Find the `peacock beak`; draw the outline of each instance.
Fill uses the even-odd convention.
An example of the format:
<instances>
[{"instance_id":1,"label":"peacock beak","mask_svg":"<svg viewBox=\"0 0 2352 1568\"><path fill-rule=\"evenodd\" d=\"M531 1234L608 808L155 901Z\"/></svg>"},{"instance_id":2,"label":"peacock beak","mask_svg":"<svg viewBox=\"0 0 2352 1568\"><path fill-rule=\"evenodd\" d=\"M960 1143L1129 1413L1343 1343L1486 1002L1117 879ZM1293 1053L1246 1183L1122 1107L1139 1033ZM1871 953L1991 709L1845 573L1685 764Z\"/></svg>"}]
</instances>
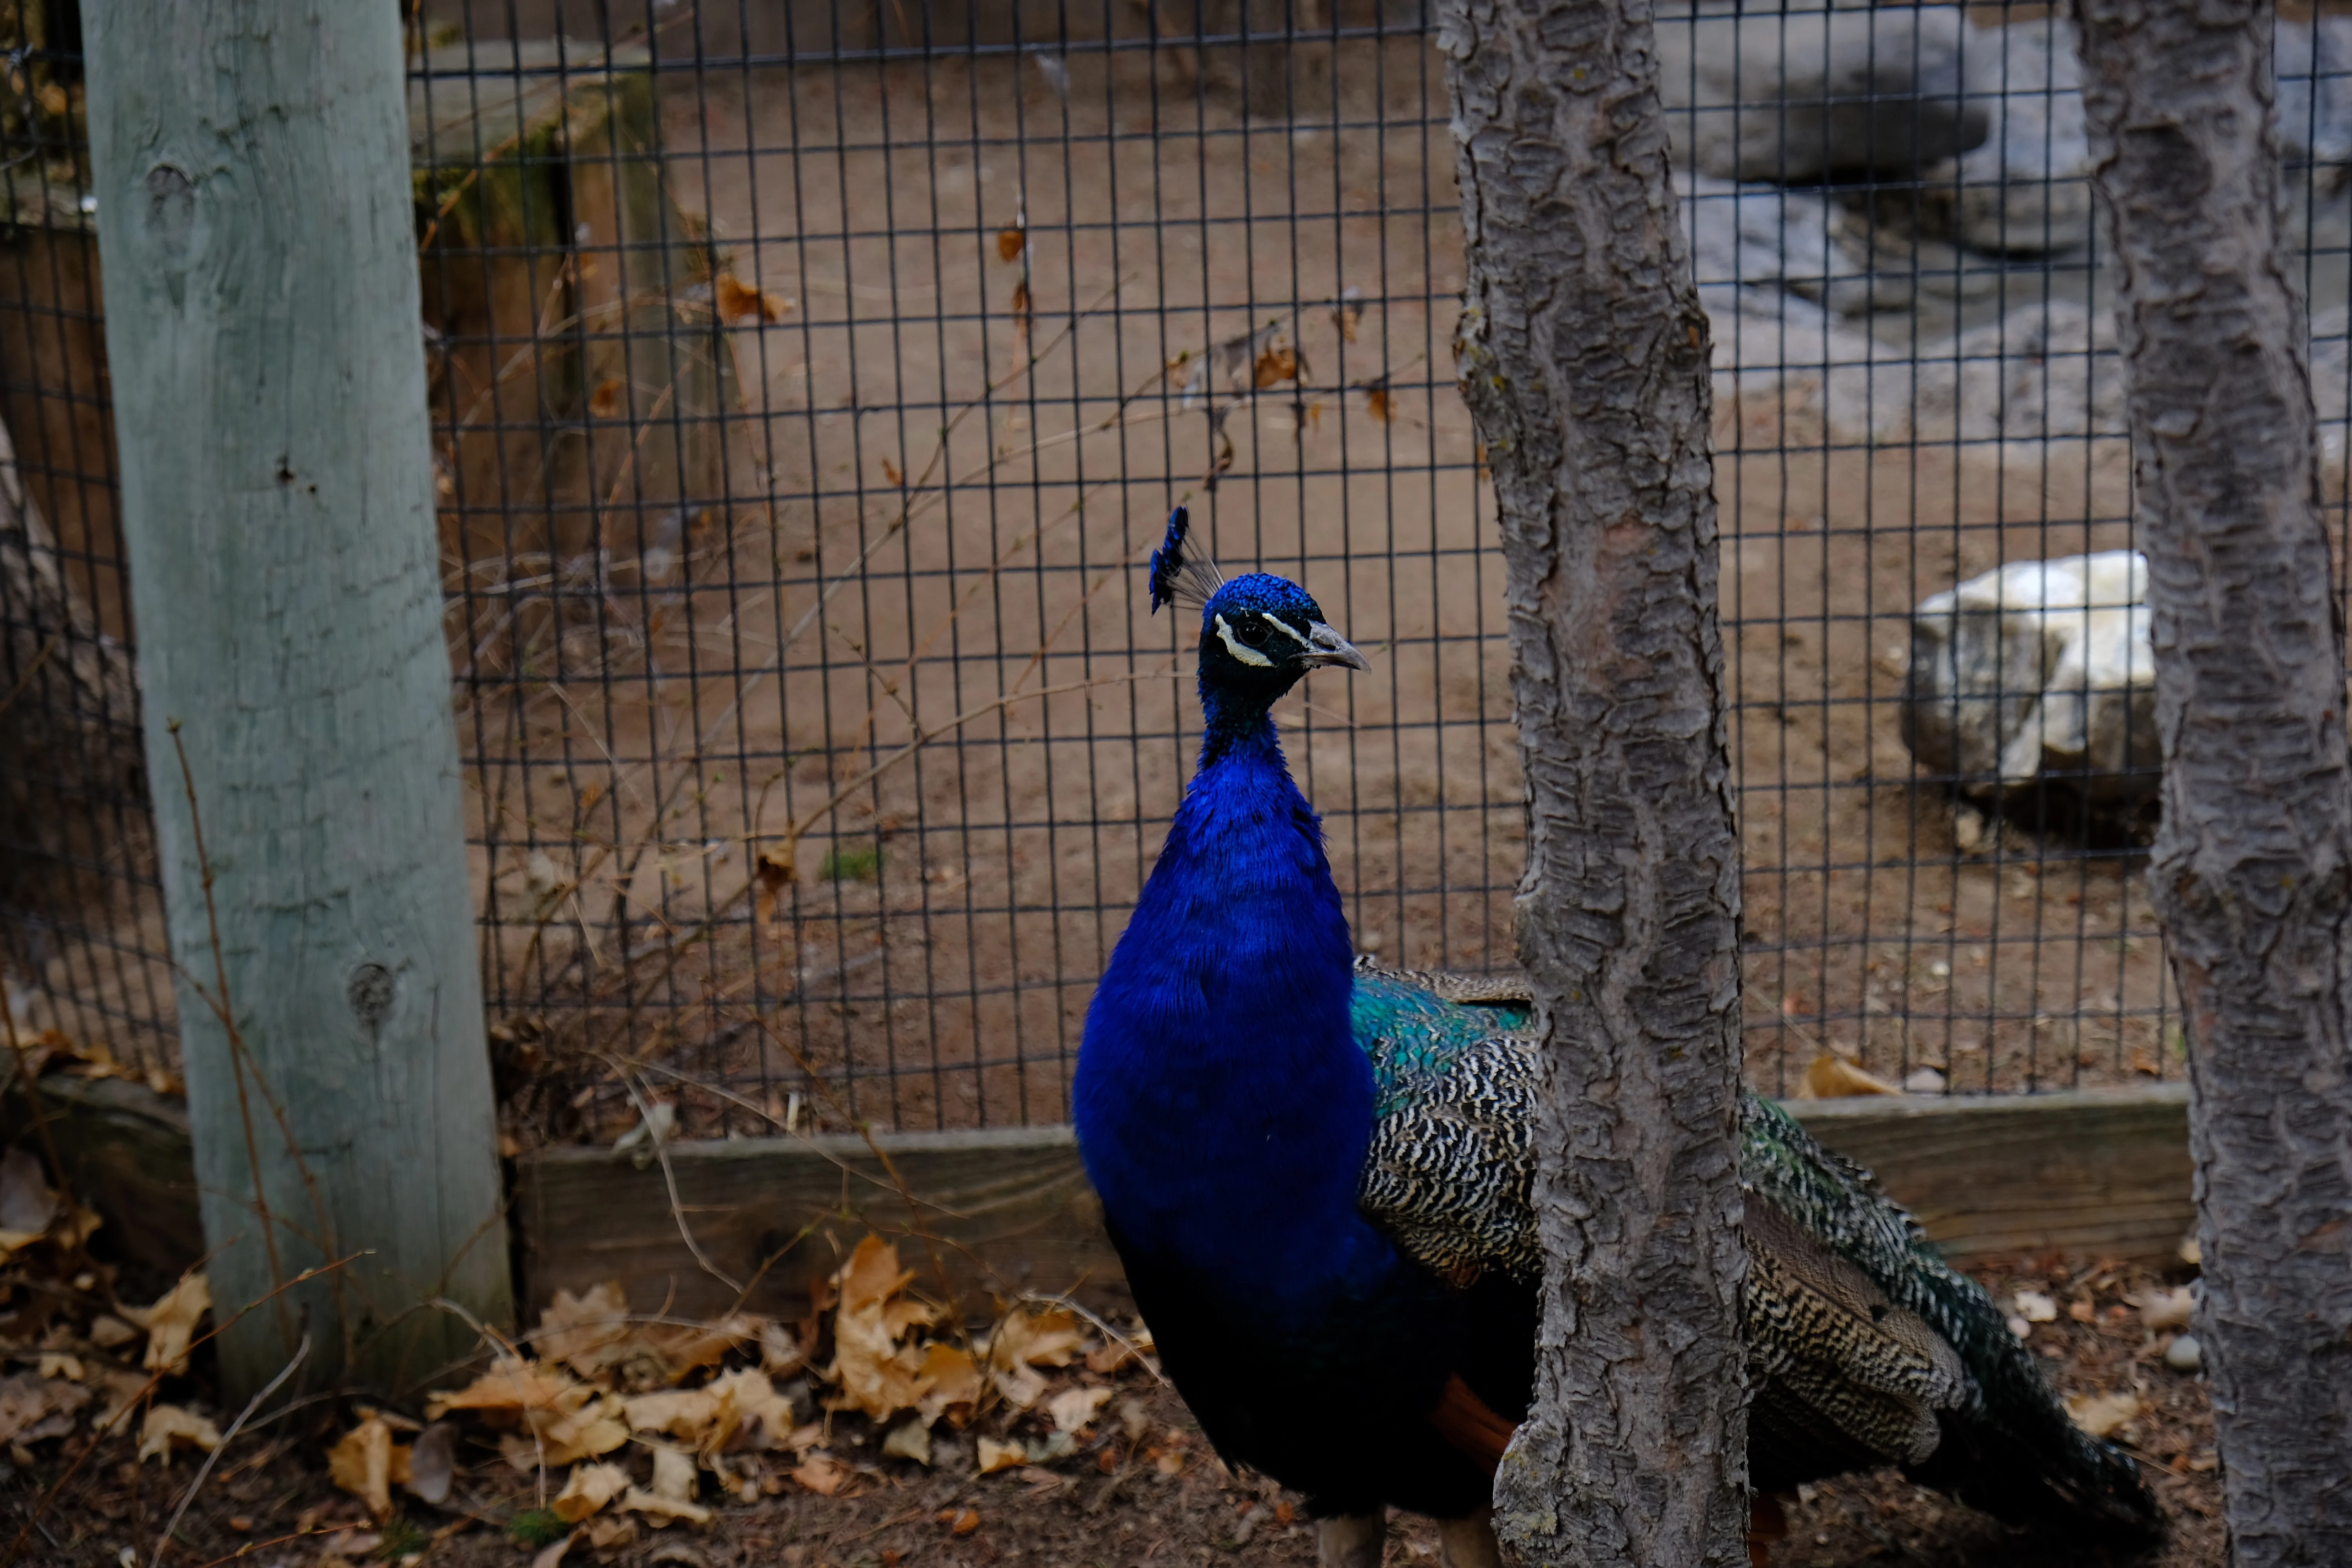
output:
<instances>
[{"instance_id":1,"label":"peacock beak","mask_svg":"<svg viewBox=\"0 0 2352 1568\"><path fill-rule=\"evenodd\" d=\"M1309 667L1342 666L1360 671L1369 668L1362 654L1327 624L1316 621L1309 628L1307 650L1298 657Z\"/></svg>"}]
</instances>

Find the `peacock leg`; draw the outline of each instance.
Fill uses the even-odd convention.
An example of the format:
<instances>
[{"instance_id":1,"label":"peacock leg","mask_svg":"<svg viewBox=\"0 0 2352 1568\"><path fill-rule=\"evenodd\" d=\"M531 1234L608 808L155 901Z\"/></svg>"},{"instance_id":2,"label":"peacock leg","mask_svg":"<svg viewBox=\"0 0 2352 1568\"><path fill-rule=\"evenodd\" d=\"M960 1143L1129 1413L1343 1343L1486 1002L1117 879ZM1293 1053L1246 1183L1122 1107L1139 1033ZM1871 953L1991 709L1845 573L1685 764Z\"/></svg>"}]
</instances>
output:
<instances>
[{"instance_id":1,"label":"peacock leg","mask_svg":"<svg viewBox=\"0 0 2352 1568\"><path fill-rule=\"evenodd\" d=\"M1500 1568L1498 1549L1491 1522L1491 1510L1483 1510L1467 1517L1438 1521L1441 1568Z\"/></svg>"},{"instance_id":2,"label":"peacock leg","mask_svg":"<svg viewBox=\"0 0 2352 1568\"><path fill-rule=\"evenodd\" d=\"M1381 1568L1386 1535L1385 1510L1364 1514L1336 1516L1317 1521L1318 1568Z\"/></svg>"}]
</instances>

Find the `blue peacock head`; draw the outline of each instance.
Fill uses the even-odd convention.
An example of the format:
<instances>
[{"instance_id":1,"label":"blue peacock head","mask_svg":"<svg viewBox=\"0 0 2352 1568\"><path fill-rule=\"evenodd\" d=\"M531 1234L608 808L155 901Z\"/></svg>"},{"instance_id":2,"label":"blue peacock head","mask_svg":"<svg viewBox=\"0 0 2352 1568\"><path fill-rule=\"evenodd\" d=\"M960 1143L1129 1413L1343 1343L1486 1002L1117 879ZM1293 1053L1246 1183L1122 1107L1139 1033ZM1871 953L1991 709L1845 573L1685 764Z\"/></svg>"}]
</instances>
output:
<instances>
[{"instance_id":1,"label":"blue peacock head","mask_svg":"<svg viewBox=\"0 0 2352 1568\"><path fill-rule=\"evenodd\" d=\"M1295 582L1271 574L1253 573L1227 581L1189 538L1189 511L1181 506L1171 513L1164 542L1151 556L1149 579L1152 610L1168 604L1202 608L1199 679L1204 700L1220 708L1262 712L1306 675L1327 665L1366 669L1365 658L1328 624L1314 599Z\"/></svg>"}]
</instances>

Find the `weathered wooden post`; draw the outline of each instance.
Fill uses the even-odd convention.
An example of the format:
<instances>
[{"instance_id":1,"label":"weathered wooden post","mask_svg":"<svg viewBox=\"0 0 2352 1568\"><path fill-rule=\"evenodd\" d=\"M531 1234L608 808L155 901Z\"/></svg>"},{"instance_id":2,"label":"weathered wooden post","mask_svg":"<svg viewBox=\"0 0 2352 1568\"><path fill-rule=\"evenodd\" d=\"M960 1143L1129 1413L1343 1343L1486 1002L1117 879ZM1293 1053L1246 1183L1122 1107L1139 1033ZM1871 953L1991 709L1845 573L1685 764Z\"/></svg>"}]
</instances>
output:
<instances>
[{"instance_id":1,"label":"weathered wooden post","mask_svg":"<svg viewBox=\"0 0 2352 1568\"><path fill-rule=\"evenodd\" d=\"M476 1343L465 1321L421 1303L441 1295L493 1321L510 1314L510 1291L438 584L398 8L299 0L187 0L173 5L96 5L85 11L89 100L111 380L147 738L215 1310L224 1321L326 1256L366 1255L242 1318L220 1342L225 1394L233 1405L284 1365L307 1322L314 1342L308 1381L338 1368L373 1387L407 1386Z\"/></svg>"}]
</instances>

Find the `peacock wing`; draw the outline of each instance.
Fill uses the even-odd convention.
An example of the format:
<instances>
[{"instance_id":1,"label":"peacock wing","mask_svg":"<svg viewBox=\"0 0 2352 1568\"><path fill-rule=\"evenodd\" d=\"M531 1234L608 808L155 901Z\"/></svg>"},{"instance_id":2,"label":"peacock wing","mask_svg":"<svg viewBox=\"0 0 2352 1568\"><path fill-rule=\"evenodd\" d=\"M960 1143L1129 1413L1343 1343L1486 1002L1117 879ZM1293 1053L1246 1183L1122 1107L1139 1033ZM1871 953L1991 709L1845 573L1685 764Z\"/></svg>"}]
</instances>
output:
<instances>
[{"instance_id":1,"label":"peacock wing","mask_svg":"<svg viewBox=\"0 0 2352 1568\"><path fill-rule=\"evenodd\" d=\"M1530 1042L1518 1034L1529 1016L1525 1001L1506 997L1500 1006L1458 1002L1444 994L1456 977L1382 968L1366 960L1357 965L1353 1005L1356 1037L1374 1067L1377 1119L1359 1194L1360 1209L1417 1262L1463 1286L1492 1268L1531 1281L1541 1277L1531 1208L1536 1061Z\"/></svg>"},{"instance_id":2,"label":"peacock wing","mask_svg":"<svg viewBox=\"0 0 2352 1568\"><path fill-rule=\"evenodd\" d=\"M2106 1539L2149 1539L2160 1532L2160 1517L2130 1458L2074 1426L2026 1346L2009 1331L2006 1315L1978 1283L1947 1265L1911 1216L1885 1196L1867 1172L1823 1147L1776 1105L1751 1095L1743 1098L1741 1173L1753 1215L1759 1198L1777 1208L1805 1237L1862 1272L1893 1306L1910 1312L1956 1353L1967 1375L1970 1397L1939 1412L1940 1438L1930 1455L1906 1462L1910 1474L2005 1521Z\"/></svg>"},{"instance_id":3,"label":"peacock wing","mask_svg":"<svg viewBox=\"0 0 2352 1568\"><path fill-rule=\"evenodd\" d=\"M1892 1302L1864 1272L1805 1233L1770 1200L1751 1193L1747 1200L1744 1234L1749 1261L1742 1299L1755 1402L1750 1422L1768 1444L1756 1444L1759 1469L1778 1466L1818 1473L1887 1463L1916 1464L1929 1458L1940 1442L1940 1413L1969 1407L1975 1392L1957 1352L1916 1314Z\"/></svg>"}]
</instances>

